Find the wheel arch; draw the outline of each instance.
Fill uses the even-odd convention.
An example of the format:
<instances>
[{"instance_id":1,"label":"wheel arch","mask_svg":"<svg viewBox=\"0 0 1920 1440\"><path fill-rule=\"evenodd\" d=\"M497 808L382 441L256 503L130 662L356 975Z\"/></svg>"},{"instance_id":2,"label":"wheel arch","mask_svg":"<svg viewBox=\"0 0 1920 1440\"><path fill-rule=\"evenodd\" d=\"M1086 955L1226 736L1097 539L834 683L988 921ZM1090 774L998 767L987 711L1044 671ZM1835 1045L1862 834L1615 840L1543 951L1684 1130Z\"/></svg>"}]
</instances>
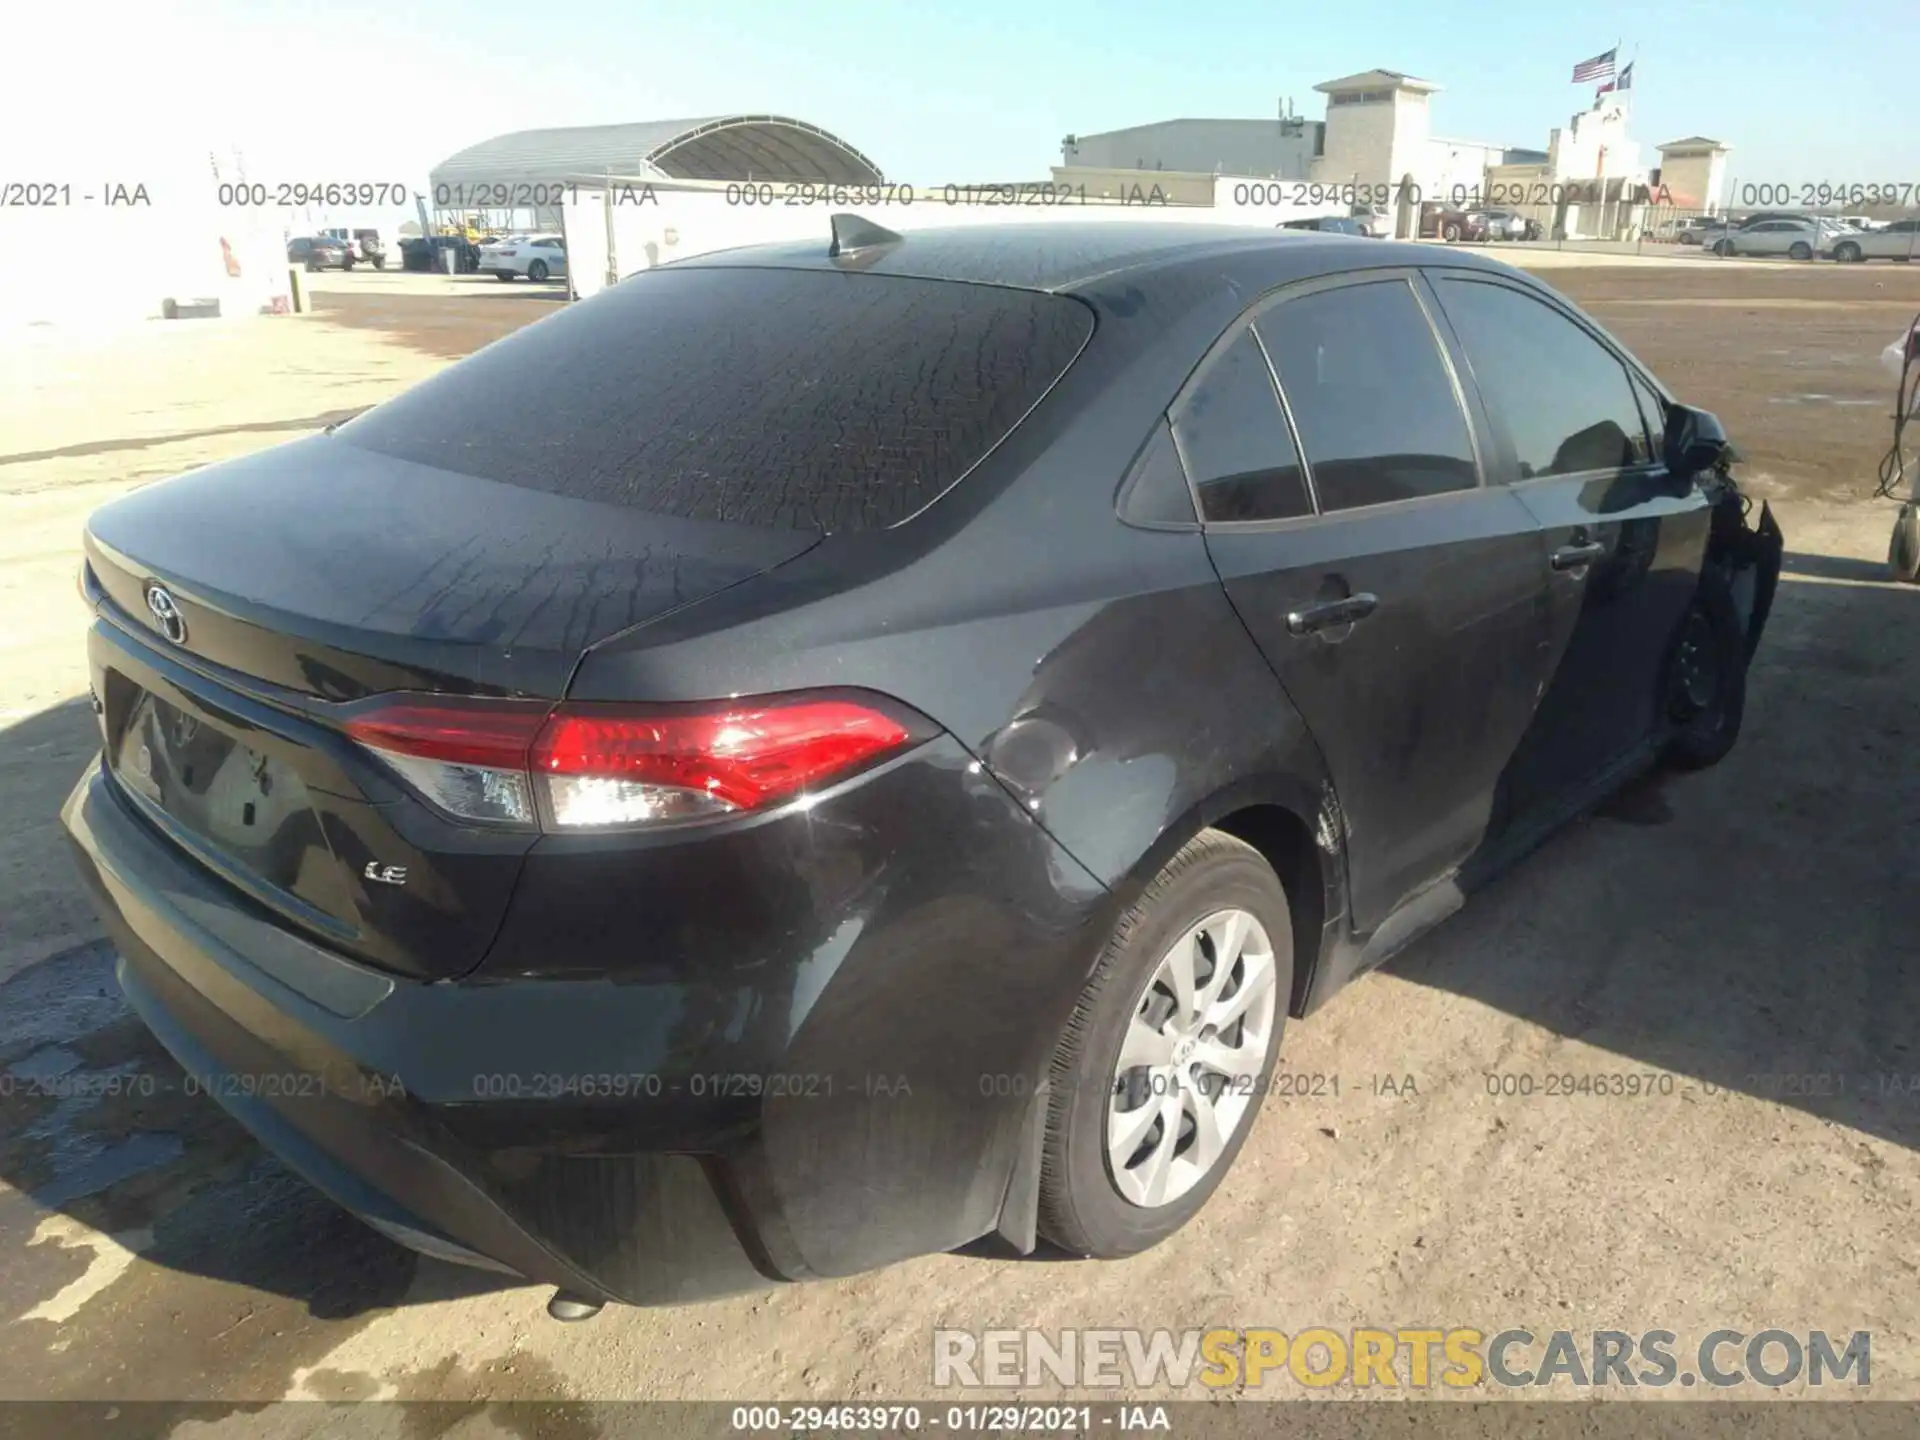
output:
<instances>
[{"instance_id":1,"label":"wheel arch","mask_svg":"<svg viewBox=\"0 0 1920 1440\"><path fill-rule=\"evenodd\" d=\"M1110 884L1109 913L1117 917L1130 907L1178 852L1205 829L1218 829L1254 847L1275 871L1287 896L1294 961L1287 1011L1290 1018L1303 1018L1314 992L1326 955L1346 922L1346 863L1344 818L1330 780L1321 772L1304 774L1286 769L1248 778L1220 788L1193 804L1165 827L1127 871ZM1042 1146L1049 1100L1044 1090L1030 1103L993 1234L1021 1254L1031 1254L1037 1242Z\"/></svg>"},{"instance_id":2,"label":"wheel arch","mask_svg":"<svg viewBox=\"0 0 1920 1440\"><path fill-rule=\"evenodd\" d=\"M1299 814L1282 804L1263 803L1243 807L1215 819L1209 827L1227 833L1257 849L1276 873L1288 898L1295 960L1287 1011L1293 1018L1303 1016L1311 980L1316 969L1327 920L1329 856L1316 841L1314 828Z\"/></svg>"},{"instance_id":3,"label":"wheel arch","mask_svg":"<svg viewBox=\"0 0 1920 1440\"><path fill-rule=\"evenodd\" d=\"M1204 798L1162 831L1156 841L1113 888L1117 912L1132 904L1173 857L1203 830L1218 829L1254 847L1273 868L1287 894L1295 959L1288 1014L1301 1017L1331 934L1346 917L1345 826L1332 783L1323 777L1276 775L1235 783Z\"/></svg>"}]
</instances>

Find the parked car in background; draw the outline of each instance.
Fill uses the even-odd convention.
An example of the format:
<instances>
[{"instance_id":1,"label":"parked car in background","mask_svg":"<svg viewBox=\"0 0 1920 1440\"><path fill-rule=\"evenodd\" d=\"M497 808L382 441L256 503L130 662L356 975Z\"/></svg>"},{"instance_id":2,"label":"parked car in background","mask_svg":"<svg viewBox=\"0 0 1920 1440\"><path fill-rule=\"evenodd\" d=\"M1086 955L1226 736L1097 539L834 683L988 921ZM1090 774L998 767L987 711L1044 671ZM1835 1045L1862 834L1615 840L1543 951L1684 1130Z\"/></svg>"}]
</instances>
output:
<instances>
[{"instance_id":1,"label":"parked car in background","mask_svg":"<svg viewBox=\"0 0 1920 1440\"><path fill-rule=\"evenodd\" d=\"M1359 223L1366 234L1374 238L1386 238L1392 236L1395 226L1394 211L1389 207L1376 205L1356 204L1351 208L1351 217Z\"/></svg>"},{"instance_id":2,"label":"parked car in background","mask_svg":"<svg viewBox=\"0 0 1920 1440\"><path fill-rule=\"evenodd\" d=\"M1484 212L1489 239L1497 241L1523 241L1539 239L1544 229L1538 222L1511 210L1492 209Z\"/></svg>"},{"instance_id":3,"label":"parked car in background","mask_svg":"<svg viewBox=\"0 0 1920 1440\"><path fill-rule=\"evenodd\" d=\"M1486 241L1489 237L1489 229L1485 212L1444 207L1430 207L1422 212L1418 237L1437 239L1448 242L1467 241Z\"/></svg>"},{"instance_id":4,"label":"parked car in background","mask_svg":"<svg viewBox=\"0 0 1920 1440\"><path fill-rule=\"evenodd\" d=\"M349 270L353 263L347 246L339 240L324 236L291 238L287 246L287 258L290 263L303 265L310 272L333 268Z\"/></svg>"},{"instance_id":5,"label":"parked car in background","mask_svg":"<svg viewBox=\"0 0 1920 1440\"><path fill-rule=\"evenodd\" d=\"M1871 259L1886 259L1905 263L1920 255L1920 219L1903 219L1872 230L1846 232L1833 237L1832 258L1843 263L1855 263Z\"/></svg>"},{"instance_id":6,"label":"parked car in background","mask_svg":"<svg viewBox=\"0 0 1920 1440\"><path fill-rule=\"evenodd\" d=\"M1727 218L1716 216L1696 216L1684 221L1676 235L1677 242L1683 245L1707 245L1729 231L1732 227Z\"/></svg>"},{"instance_id":7,"label":"parked car in background","mask_svg":"<svg viewBox=\"0 0 1920 1440\"><path fill-rule=\"evenodd\" d=\"M455 273L475 273L479 270L480 251L477 245L458 235L438 235L430 237L411 237L401 242L403 269L418 271L438 271L443 269L442 253L451 249L456 255Z\"/></svg>"},{"instance_id":8,"label":"parked car in background","mask_svg":"<svg viewBox=\"0 0 1920 1440\"><path fill-rule=\"evenodd\" d=\"M1476 253L1181 226L1078 223L876 235L736 249L648 270L512 334L327 432L138 488L89 517L80 585L102 745L62 812L131 1006L209 1095L301 1173L401 1244L557 1287L567 1319L607 1302L674 1304L992 1243L1114 1258L1151 1248L1194 1219L1233 1166L1274 1078L1287 1026L1454 912L1549 833L1659 764L1704 768L1731 752L1780 563L1779 528L1738 486L1719 423L1670 395L1620 343L1542 282Z\"/></svg>"},{"instance_id":9,"label":"parked car in background","mask_svg":"<svg viewBox=\"0 0 1920 1440\"><path fill-rule=\"evenodd\" d=\"M335 242L346 251L349 268L361 258L357 245L348 229L344 228L327 228L316 232L318 237Z\"/></svg>"},{"instance_id":10,"label":"parked car in background","mask_svg":"<svg viewBox=\"0 0 1920 1440\"><path fill-rule=\"evenodd\" d=\"M1282 222L1278 228L1366 236L1371 235L1361 221L1353 217L1319 216Z\"/></svg>"},{"instance_id":11,"label":"parked car in background","mask_svg":"<svg viewBox=\"0 0 1920 1440\"><path fill-rule=\"evenodd\" d=\"M378 268L385 268L385 248L376 229L350 229L343 227L334 227L318 231L320 237L334 240L346 249L348 270L358 263L366 263Z\"/></svg>"},{"instance_id":12,"label":"parked car in background","mask_svg":"<svg viewBox=\"0 0 1920 1440\"><path fill-rule=\"evenodd\" d=\"M1723 234L1712 243L1713 253L1724 256L1782 256L1800 261L1832 255L1837 231L1827 223L1801 218L1779 218L1749 222Z\"/></svg>"},{"instance_id":13,"label":"parked car in background","mask_svg":"<svg viewBox=\"0 0 1920 1440\"><path fill-rule=\"evenodd\" d=\"M564 277L566 271L564 241L559 235L538 235L512 238L480 247L478 269L503 281L524 277L537 282Z\"/></svg>"},{"instance_id":14,"label":"parked car in background","mask_svg":"<svg viewBox=\"0 0 1920 1440\"><path fill-rule=\"evenodd\" d=\"M1770 212L1762 211L1741 217L1734 225L1735 230L1743 230L1763 224L1781 221L1811 222L1816 218L1803 212Z\"/></svg>"},{"instance_id":15,"label":"parked car in background","mask_svg":"<svg viewBox=\"0 0 1920 1440\"><path fill-rule=\"evenodd\" d=\"M483 272L487 270L487 262L490 254L500 249L513 247L526 242L530 237L522 232L503 235L495 234L486 236L479 240L480 261Z\"/></svg>"}]
</instances>

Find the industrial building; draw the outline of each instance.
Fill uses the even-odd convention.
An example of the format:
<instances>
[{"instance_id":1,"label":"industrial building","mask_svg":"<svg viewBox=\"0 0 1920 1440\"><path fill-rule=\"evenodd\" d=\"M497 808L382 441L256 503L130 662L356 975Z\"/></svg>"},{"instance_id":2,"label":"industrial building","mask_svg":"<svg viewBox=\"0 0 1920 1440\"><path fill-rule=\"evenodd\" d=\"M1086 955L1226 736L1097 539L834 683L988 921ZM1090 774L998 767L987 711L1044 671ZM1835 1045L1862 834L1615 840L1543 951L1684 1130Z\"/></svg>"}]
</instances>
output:
<instances>
[{"instance_id":1,"label":"industrial building","mask_svg":"<svg viewBox=\"0 0 1920 1440\"><path fill-rule=\"evenodd\" d=\"M494 230L556 228L566 187L610 176L626 180L757 181L872 185L884 182L880 169L856 148L817 126L785 116L761 114L533 130L504 134L463 149L431 170L427 197L437 226L475 220Z\"/></svg>"},{"instance_id":2,"label":"industrial building","mask_svg":"<svg viewBox=\"0 0 1920 1440\"><path fill-rule=\"evenodd\" d=\"M1371 190L1409 186L1423 202L1501 205L1540 220L1551 232L1579 238L1629 235L1648 221L1649 185L1659 177L1641 164L1640 145L1629 133L1630 107L1622 95L1605 96L1549 133L1545 148L1442 137L1431 130L1431 102L1442 86L1398 71L1374 69L1318 84L1314 90L1326 97L1324 119L1281 114L1270 120L1185 118L1066 138L1054 182L1110 196L1153 184L1174 203L1214 203L1219 177L1239 177ZM1714 206L1727 147L1697 138L1663 148L1668 168L1679 160L1693 210ZM1712 147L1702 170L1700 147Z\"/></svg>"}]
</instances>

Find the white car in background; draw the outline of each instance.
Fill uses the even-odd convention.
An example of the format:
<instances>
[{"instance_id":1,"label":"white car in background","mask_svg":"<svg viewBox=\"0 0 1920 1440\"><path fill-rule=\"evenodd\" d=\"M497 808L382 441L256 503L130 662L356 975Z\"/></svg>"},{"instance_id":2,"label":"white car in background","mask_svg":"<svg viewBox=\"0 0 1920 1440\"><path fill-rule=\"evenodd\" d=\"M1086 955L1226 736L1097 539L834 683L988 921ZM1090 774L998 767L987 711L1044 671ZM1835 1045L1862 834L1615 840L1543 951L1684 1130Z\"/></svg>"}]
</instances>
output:
<instances>
[{"instance_id":1,"label":"white car in background","mask_svg":"<svg viewBox=\"0 0 1920 1440\"><path fill-rule=\"evenodd\" d=\"M1843 264L1881 258L1905 262L1920 254L1920 220L1903 219L1877 229L1861 232L1849 232L1836 237L1832 250L1833 258Z\"/></svg>"},{"instance_id":2,"label":"white car in background","mask_svg":"<svg viewBox=\"0 0 1920 1440\"><path fill-rule=\"evenodd\" d=\"M1836 240L1842 232L1830 222L1822 219L1780 217L1749 221L1736 229L1725 232L1709 246L1714 254L1724 256L1784 256L1798 261L1833 255Z\"/></svg>"},{"instance_id":3,"label":"white car in background","mask_svg":"<svg viewBox=\"0 0 1920 1440\"><path fill-rule=\"evenodd\" d=\"M1392 236L1395 226L1395 217L1387 206L1356 204L1350 207L1351 218L1358 222L1362 233L1373 238L1388 238Z\"/></svg>"},{"instance_id":4,"label":"white car in background","mask_svg":"<svg viewBox=\"0 0 1920 1440\"><path fill-rule=\"evenodd\" d=\"M537 282L566 276L564 241L559 235L514 236L480 247L479 270L506 281L522 276Z\"/></svg>"}]
</instances>

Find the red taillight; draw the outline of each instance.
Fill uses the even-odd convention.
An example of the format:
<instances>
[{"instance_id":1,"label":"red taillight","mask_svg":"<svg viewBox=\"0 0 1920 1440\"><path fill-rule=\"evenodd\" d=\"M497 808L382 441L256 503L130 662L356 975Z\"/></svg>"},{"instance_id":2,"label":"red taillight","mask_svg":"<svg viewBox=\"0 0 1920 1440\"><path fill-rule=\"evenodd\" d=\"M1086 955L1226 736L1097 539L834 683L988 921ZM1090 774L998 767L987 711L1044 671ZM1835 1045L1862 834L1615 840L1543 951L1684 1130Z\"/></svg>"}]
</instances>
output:
<instances>
[{"instance_id":1,"label":"red taillight","mask_svg":"<svg viewBox=\"0 0 1920 1440\"><path fill-rule=\"evenodd\" d=\"M751 703L715 712L662 716L576 712L555 714L532 747L533 772L556 778L551 790L558 811L564 799L584 803L585 788L564 782L577 777L622 782L627 786L684 792L728 809L752 809L783 797L903 744L910 733L898 720L867 707L840 699L781 704ZM618 803L613 795L597 789L598 803Z\"/></svg>"},{"instance_id":2,"label":"red taillight","mask_svg":"<svg viewBox=\"0 0 1920 1440\"><path fill-rule=\"evenodd\" d=\"M842 698L766 699L732 702L713 708L647 712L632 707L582 706L552 709L509 702L457 702L415 697L383 704L348 721L346 732L448 811L467 819L565 830L698 819L764 807L899 748L915 737L909 724L892 711Z\"/></svg>"},{"instance_id":3,"label":"red taillight","mask_svg":"<svg viewBox=\"0 0 1920 1440\"><path fill-rule=\"evenodd\" d=\"M373 749L453 763L524 769L528 750L547 718L551 706L505 708L486 704L463 706L428 701L393 703L347 722L345 729L352 738Z\"/></svg>"}]
</instances>

